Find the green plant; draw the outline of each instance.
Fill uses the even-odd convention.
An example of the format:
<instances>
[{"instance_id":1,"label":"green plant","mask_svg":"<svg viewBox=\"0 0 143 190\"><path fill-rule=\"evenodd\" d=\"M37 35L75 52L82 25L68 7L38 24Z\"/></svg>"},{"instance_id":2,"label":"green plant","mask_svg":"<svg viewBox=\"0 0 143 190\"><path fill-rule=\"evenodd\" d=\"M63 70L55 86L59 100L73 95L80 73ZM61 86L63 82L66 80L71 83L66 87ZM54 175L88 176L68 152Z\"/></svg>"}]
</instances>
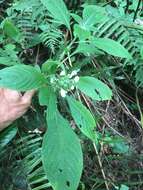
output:
<instances>
[{"instance_id":1,"label":"green plant","mask_svg":"<svg viewBox=\"0 0 143 190\"><path fill-rule=\"evenodd\" d=\"M99 138L96 128L97 121L91 110L87 108L88 104L83 97L87 97L94 102L110 100L112 97L112 92L110 88L98 78L94 74L83 72L84 66L89 64L87 57L92 60L96 57L101 56L105 57L114 56L123 61L124 65L128 63L134 63L133 57L137 53L140 46L134 47L134 39L130 34L123 22L119 22L120 14L119 19L111 18L117 12L110 7L108 12L103 6L84 4L82 13L69 12L63 0L50 1L52 0L30 0L24 1L15 1L7 10L7 17L1 21L1 38L0 42L5 45L0 50L0 63L9 67L0 70L0 86L17 90L22 92L27 90L36 89L38 94L39 104L46 111L47 130L44 135L42 147L40 145L29 154L24 153L22 161L24 166L28 167L26 174L31 181L29 186L41 182L43 187L36 186L35 190L41 189L44 187L51 187L56 190L74 190L78 187L83 168L83 158L80 140L75 133L79 130L73 130L70 124L71 118L82 133L89 138L95 147L98 146ZM110 143L114 150L122 153L127 152L128 146L122 142L122 144L117 142ZM27 135L25 139L30 139L28 146L34 146L33 142L38 141L42 141L41 136L37 141L37 137ZM39 52L42 45L46 48L46 56L39 61ZM31 48L35 50L35 45L37 54L34 58L26 55ZM43 175L34 179L32 177L40 171ZM139 77L138 70L136 74L136 80ZM36 154L40 157L31 157ZM108 185L105 181L106 188L108 189ZM46 180L45 186L42 182ZM127 187L121 186L122 189ZM33 165L35 161L37 165ZM115 38L111 37L115 35ZM65 112L63 111L64 106Z\"/></svg>"}]
</instances>

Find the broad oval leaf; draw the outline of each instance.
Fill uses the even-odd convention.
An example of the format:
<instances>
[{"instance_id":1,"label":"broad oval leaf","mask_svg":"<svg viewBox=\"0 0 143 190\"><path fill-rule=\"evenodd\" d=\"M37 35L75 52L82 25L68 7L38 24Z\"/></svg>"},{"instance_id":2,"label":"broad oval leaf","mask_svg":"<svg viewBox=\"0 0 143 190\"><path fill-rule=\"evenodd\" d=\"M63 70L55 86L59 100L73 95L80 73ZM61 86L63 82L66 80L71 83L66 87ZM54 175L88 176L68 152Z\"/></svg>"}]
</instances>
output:
<instances>
[{"instance_id":1,"label":"broad oval leaf","mask_svg":"<svg viewBox=\"0 0 143 190\"><path fill-rule=\"evenodd\" d=\"M41 0L42 4L46 7L49 12L51 13L52 17L60 23L65 25L65 27L66 25L69 30L70 28L70 13L67 8L63 0Z\"/></svg>"},{"instance_id":2,"label":"broad oval leaf","mask_svg":"<svg viewBox=\"0 0 143 190\"><path fill-rule=\"evenodd\" d=\"M110 100L112 95L112 92L108 86L99 80L95 78L86 76L84 77L80 77L80 79L78 83L77 82L77 87L86 95L93 99L94 100L102 101L105 100Z\"/></svg>"},{"instance_id":3,"label":"broad oval leaf","mask_svg":"<svg viewBox=\"0 0 143 190\"><path fill-rule=\"evenodd\" d=\"M51 120L47 118L48 128L43 140L42 151L42 157L43 165L49 181L52 186L54 190L76 190L78 186L80 179L82 171L83 165L83 160L81 146L78 138L71 128L70 127L68 121L66 120L57 112L56 116L55 118Z\"/></svg>"},{"instance_id":4,"label":"broad oval leaf","mask_svg":"<svg viewBox=\"0 0 143 190\"><path fill-rule=\"evenodd\" d=\"M38 96L39 100L39 104L42 106L48 106L49 102L50 92L51 92L51 88L50 88L47 86L41 88L40 87Z\"/></svg>"},{"instance_id":5,"label":"broad oval leaf","mask_svg":"<svg viewBox=\"0 0 143 190\"><path fill-rule=\"evenodd\" d=\"M94 25L103 21L107 18L107 14L105 10L105 8L99 6L93 5L86 5L83 11L83 19L81 23L80 24L83 28L87 30L91 30L93 26Z\"/></svg>"},{"instance_id":6,"label":"broad oval leaf","mask_svg":"<svg viewBox=\"0 0 143 190\"><path fill-rule=\"evenodd\" d=\"M47 108L47 114L48 118L52 119L53 118L54 118L56 113L57 107L57 99L56 94L52 88L53 87L47 86L40 88L39 91L39 102L41 106L47 106L48 110Z\"/></svg>"},{"instance_id":7,"label":"broad oval leaf","mask_svg":"<svg viewBox=\"0 0 143 190\"><path fill-rule=\"evenodd\" d=\"M5 34L12 39L15 39L13 40L18 41L20 38L20 33L17 27L15 26L14 25L10 20L5 20L4 22L3 29Z\"/></svg>"},{"instance_id":8,"label":"broad oval leaf","mask_svg":"<svg viewBox=\"0 0 143 190\"><path fill-rule=\"evenodd\" d=\"M80 23L82 20L82 18L78 15L74 13L72 13L70 14L77 23Z\"/></svg>"},{"instance_id":9,"label":"broad oval leaf","mask_svg":"<svg viewBox=\"0 0 143 190\"><path fill-rule=\"evenodd\" d=\"M12 89L21 91L25 91L33 89L36 89L42 87L46 82L46 80L43 75L39 72L34 67L26 65L16 65L14 66L13 66L0 70L0 87L3 87Z\"/></svg>"},{"instance_id":10,"label":"broad oval leaf","mask_svg":"<svg viewBox=\"0 0 143 190\"><path fill-rule=\"evenodd\" d=\"M95 140L96 135L94 130L96 126L95 120L89 110L80 102L71 97L68 96L67 99L71 112L73 118L77 125L84 135L85 135L92 140Z\"/></svg>"},{"instance_id":11,"label":"broad oval leaf","mask_svg":"<svg viewBox=\"0 0 143 190\"><path fill-rule=\"evenodd\" d=\"M42 64L42 70L41 68L42 72L50 74L54 74L56 71L58 66L62 64L58 61L50 60L48 60Z\"/></svg>"},{"instance_id":12,"label":"broad oval leaf","mask_svg":"<svg viewBox=\"0 0 143 190\"><path fill-rule=\"evenodd\" d=\"M111 55L123 58L131 59L132 57L128 51L118 42L108 38L93 38L93 39L92 43L98 48L102 50Z\"/></svg>"},{"instance_id":13,"label":"broad oval leaf","mask_svg":"<svg viewBox=\"0 0 143 190\"><path fill-rule=\"evenodd\" d=\"M77 24L75 24L74 27L74 36L79 38L80 40L84 40L89 39L91 35L90 31L84 30L86 29L81 28L81 26Z\"/></svg>"},{"instance_id":14,"label":"broad oval leaf","mask_svg":"<svg viewBox=\"0 0 143 190\"><path fill-rule=\"evenodd\" d=\"M75 53L82 53L88 56L91 55L95 56L93 57L104 54L104 52L95 47L94 44L90 43L85 43L87 42L80 41L76 50L75 49Z\"/></svg>"}]
</instances>

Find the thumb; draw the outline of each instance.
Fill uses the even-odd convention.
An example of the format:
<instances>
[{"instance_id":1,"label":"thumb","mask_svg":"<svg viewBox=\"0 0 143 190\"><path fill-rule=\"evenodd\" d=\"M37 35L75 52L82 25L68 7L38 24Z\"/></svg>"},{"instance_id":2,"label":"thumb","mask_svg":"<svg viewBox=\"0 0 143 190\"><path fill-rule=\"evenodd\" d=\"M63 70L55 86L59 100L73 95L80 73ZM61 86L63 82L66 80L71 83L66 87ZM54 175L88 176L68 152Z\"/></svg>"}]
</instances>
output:
<instances>
[{"instance_id":1,"label":"thumb","mask_svg":"<svg viewBox=\"0 0 143 190\"><path fill-rule=\"evenodd\" d=\"M33 95L34 97L34 95L36 91L37 90L32 90L25 92L25 93L22 97L22 102L27 103L29 103L30 105Z\"/></svg>"}]
</instances>

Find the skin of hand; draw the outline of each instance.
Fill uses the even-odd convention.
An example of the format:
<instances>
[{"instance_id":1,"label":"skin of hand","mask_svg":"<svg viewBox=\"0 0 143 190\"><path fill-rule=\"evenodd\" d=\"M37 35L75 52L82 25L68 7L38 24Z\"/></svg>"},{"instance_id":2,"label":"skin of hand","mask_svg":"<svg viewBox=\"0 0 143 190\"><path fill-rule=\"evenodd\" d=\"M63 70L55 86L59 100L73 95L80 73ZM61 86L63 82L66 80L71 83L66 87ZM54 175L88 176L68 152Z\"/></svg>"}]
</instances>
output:
<instances>
[{"instance_id":1,"label":"skin of hand","mask_svg":"<svg viewBox=\"0 0 143 190\"><path fill-rule=\"evenodd\" d=\"M32 98L35 92L35 90L27 91L24 95L20 95L22 94L18 92L17 91L8 89L0 88L0 131L2 130L8 126L14 121L22 116L28 109L31 103Z\"/></svg>"}]
</instances>

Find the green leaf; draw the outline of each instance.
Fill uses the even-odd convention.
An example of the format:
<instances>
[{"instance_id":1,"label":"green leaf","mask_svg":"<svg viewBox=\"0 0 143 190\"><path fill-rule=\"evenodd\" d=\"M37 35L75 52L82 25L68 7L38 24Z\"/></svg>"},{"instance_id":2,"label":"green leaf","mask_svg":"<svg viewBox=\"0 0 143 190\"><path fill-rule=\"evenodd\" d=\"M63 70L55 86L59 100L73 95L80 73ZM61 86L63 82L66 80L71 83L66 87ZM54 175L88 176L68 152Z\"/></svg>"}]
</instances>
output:
<instances>
[{"instance_id":1,"label":"green leaf","mask_svg":"<svg viewBox=\"0 0 143 190\"><path fill-rule=\"evenodd\" d=\"M80 40L84 40L89 39L91 35L90 31L88 31L80 27L80 25L76 24L74 26L74 36L79 38Z\"/></svg>"},{"instance_id":2,"label":"green leaf","mask_svg":"<svg viewBox=\"0 0 143 190\"><path fill-rule=\"evenodd\" d=\"M89 5L85 6L85 7L83 11L83 18L82 22L80 22L81 27L87 30L91 30L94 25L98 23L102 22L107 18L107 14L106 13L105 8L99 6L93 5Z\"/></svg>"},{"instance_id":3,"label":"green leaf","mask_svg":"<svg viewBox=\"0 0 143 190\"><path fill-rule=\"evenodd\" d=\"M46 73L53 74L56 72L58 65L62 64L58 61L51 60L47 60L46 62L42 64L42 72Z\"/></svg>"},{"instance_id":4,"label":"green leaf","mask_svg":"<svg viewBox=\"0 0 143 190\"><path fill-rule=\"evenodd\" d=\"M67 99L70 109L72 116L80 130L82 131L82 133L92 140L95 140L96 134L95 136L95 132L94 130L96 126L95 120L89 110L80 102L71 97L68 96Z\"/></svg>"},{"instance_id":5,"label":"green leaf","mask_svg":"<svg viewBox=\"0 0 143 190\"><path fill-rule=\"evenodd\" d=\"M18 29L18 27L17 29L15 25L14 27L14 24L9 20L5 20L3 26L3 30L6 35L10 38L16 41L18 41L20 37L20 33Z\"/></svg>"},{"instance_id":6,"label":"green leaf","mask_svg":"<svg viewBox=\"0 0 143 190\"><path fill-rule=\"evenodd\" d=\"M5 49L0 48L0 64L10 66L18 64L20 64L20 61L17 55L18 52L15 51L15 45L11 44L7 44L4 48Z\"/></svg>"},{"instance_id":7,"label":"green leaf","mask_svg":"<svg viewBox=\"0 0 143 190\"><path fill-rule=\"evenodd\" d=\"M97 48L91 43L86 43L81 41L80 43L79 41L79 44L75 52L76 53L82 53L86 55L94 55L92 56L100 55L104 54L103 51L101 51Z\"/></svg>"},{"instance_id":8,"label":"green leaf","mask_svg":"<svg viewBox=\"0 0 143 190\"><path fill-rule=\"evenodd\" d=\"M40 37L40 34L33 34L32 39L31 38L28 44L26 44L26 48L28 49L33 47L41 43L42 41Z\"/></svg>"},{"instance_id":9,"label":"green leaf","mask_svg":"<svg viewBox=\"0 0 143 190\"><path fill-rule=\"evenodd\" d=\"M38 6L39 4L39 0L19 0L21 1L16 1L12 7L14 10L21 11L22 12L26 10L26 9L30 9L31 7L31 10L34 6Z\"/></svg>"},{"instance_id":10,"label":"green leaf","mask_svg":"<svg viewBox=\"0 0 143 190\"><path fill-rule=\"evenodd\" d=\"M121 185L120 190L129 190L129 187L125 185Z\"/></svg>"},{"instance_id":11,"label":"green leaf","mask_svg":"<svg viewBox=\"0 0 143 190\"><path fill-rule=\"evenodd\" d=\"M108 86L99 80L95 78L86 76L84 77L80 77L80 79L78 83L77 82L77 87L86 95L93 99L94 100L102 101L105 100L110 100L112 95L112 92Z\"/></svg>"},{"instance_id":12,"label":"green leaf","mask_svg":"<svg viewBox=\"0 0 143 190\"><path fill-rule=\"evenodd\" d=\"M54 118L56 113L57 107L57 100L56 95L52 88L53 87L47 86L40 88L39 91L39 102L41 106L46 106L48 107L47 112L48 118Z\"/></svg>"},{"instance_id":13,"label":"green leaf","mask_svg":"<svg viewBox=\"0 0 143 190\"><path fill-rule=\"evenodd\" d=\"M143 59L143 45L140 50L141 59Z\"/></svg>"},{"instance_id":14,"label":"green leaf","mask_svg":"<svg viewBox=\"0 0 143 190\"><path fill-rule=\"evenodd\" d=\"M21 91L25 91L33 89L36 89L42 87L45 83L46 85L46 80L43 75L39 72L34 67L26 65L17 65L13 66L0 70L0 87L3 87L17 90Z\"/></svg>"},{"instance_id":15,"label":"green leaf","mask_svg":"<svg viewBox=\"0 0 143 190\"><path fill-rule=\"evenodd\" d=\"M38 95L39 99L39 102L41 106L47 106L49 103L49 99L50 93L51 87L50 89L47 85L46 87L43 87L39 89L39 97Z\"/></svg>"},{"instance_id":16,"label":"green leaf","mask_svg":"<svg viewBox=\"0 0 143 190\"><path fill-rule=\"evenodd\" d=\"M41 0L42 4L47 8L47 10L51 13L52 17L60 23L65 25L65 27L66 25L69 30L70 28L70 14L63 0Z\"/></svg>"},{"instance_id":17,"label":"green leaf","mask_svg":"<svg viewBox=\"0 0 143 190\"><path fill-rule=\"evenodd\" d=\"M14 125L11 126L7 128L3 131L0 132L0 149L1 149L9 143L15 136L17 132L17 127Z\"/></svg>"},{"instance_id":18,"label":"green leaf","mask_svg":"<svg viewBox=\"0 0 143 190\"><path fill-rule=\"evenodd\" d=\"M78 186L80 179L82 171L83 166L83 162L81 146L78 138L69 125L68 121L66 120L57 112L56 117L51 120L51 119L47 118L48 128L43 140L42 151L42 157L43 165L49 181L51 184L54 190L76 190Z\"/></svg>"},{"instance_id":19,"label":"green leaf","mask_svg":"<svg viewBox=\"0 0 143 190\"><path fill-rule=\"evenodd\" d=\"M129 152L129 146L123 141L121 142L116 142L111 144L112 149L113 153L122 154L130 153Z\"/></svg>"},{"instance_id":20,"label":"green leaf","mask_svg":"<svg viewBox=\"0 0 143 190\"><path fill-rule=\"evenodd\" d=\"M102 50L111 55L123 58L131 59L132 57L128 51L118 42L115 41L108 38L93 38L93 39L92 43L98 48Z\"/></svg>"},{"instance_id":21,"label":"green leaf","mask_svg":"<svg viewBox=\"0 0 143 190\"><path fill-rule=\"evenodd\" d=\"M70 14L77 23L79 23L83 20L82 19L79 15L72 13Z\"/></svg>"}]
</instances>

